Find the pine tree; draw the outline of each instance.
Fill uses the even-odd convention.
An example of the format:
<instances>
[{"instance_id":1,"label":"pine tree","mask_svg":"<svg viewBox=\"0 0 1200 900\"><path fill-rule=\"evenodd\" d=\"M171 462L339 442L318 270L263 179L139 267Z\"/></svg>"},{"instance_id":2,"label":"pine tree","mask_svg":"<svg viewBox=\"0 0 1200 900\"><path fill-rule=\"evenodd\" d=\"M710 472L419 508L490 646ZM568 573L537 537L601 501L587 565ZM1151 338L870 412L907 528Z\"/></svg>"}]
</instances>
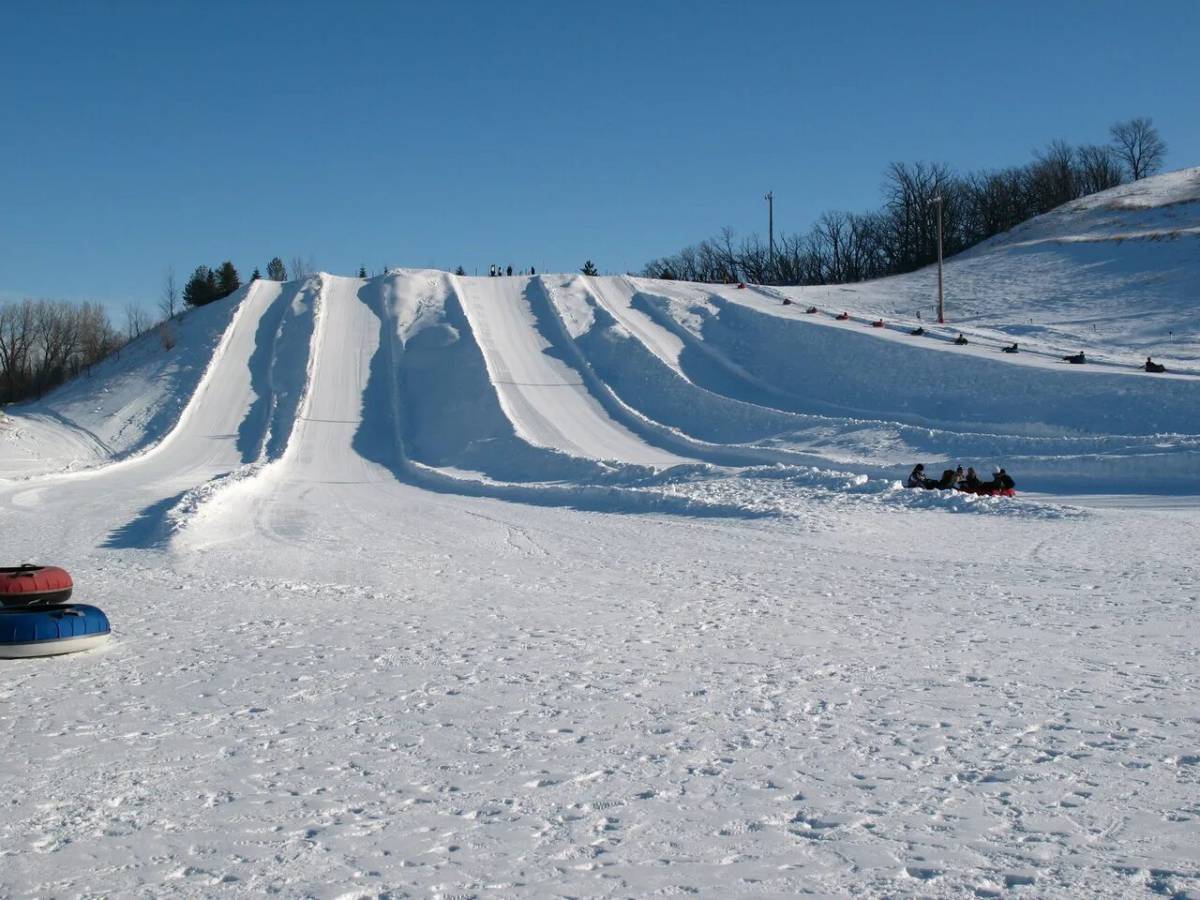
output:
<instances>
[{"instance_id":1,"label":"pine tree","mask_svg":"<svg viewBox=\"0 0 1200 900\"><path fill-rule=\"evenodd\" d=\"M217 298L230 295L241 286L240 277L232 262L227 260L220 267L216 272L217 284Z\"/></svg>"},{"instance_id":2,"label":"pine tree","mask_svg":"<svg viewBox=\"0 0 1200 900\"><path fill-rule=\"evenodd\" d=\"M253 272L250 280L253 282L261 279L262 277L258 268L255 268Z\"/></svg>"},{"instance_id":3,"label":"pine tree","mask_svg":"<svg viewBox=\"0 0 1200 900\"><path fill-rule=\"evenodd\" d=\"M268 263L267 270L267 278L271 280L283 282L287 280L287 272L283 262L277 255Z\"/></svg>"},{"instance_id":4,"label":"pine tree","mask_svg":"<svg viewBox=\"0 0 1200 900\"><path fill-rule=\"evenodd\" d=\"M366 279L368 277L366 272L365 265L360 265L359 274L358 272L358 277L362 279Z\"/></svg>"},{"instance_id":5,"label":"pine tree","mask_svg":"<svg viewBox=\"0 0 1200 900\"><path fill-rule=\"evenodd\" d=\"M196 307L204 305L212 301L215 284L214 275L208 266L201 265L196 268L183 289L183 298L185 303L190 306Z\"/></svg>"},{"instance_id":6,"label":"pine tree","mask_svg":"<svg viewBox=\"0 0 1200 900\"><path fill-rule=\"evenodd\" d=\"M589 259L585 263L581 271L582 274L589 276L595 276L599 274L597 269L593 262Z\"/></svg>"},{"instance_id":7,"label":"pine tree","mask_svg":"<svg viewBox=\"0 0 1200 900\"><path fill-rule=\"evenodd\" d=\"M216 299L220 296L219 291L219 285L216 272L206 267L207 275L205 283L206 297L204 302L209 303Z\"/></svg>"}]
</instances>

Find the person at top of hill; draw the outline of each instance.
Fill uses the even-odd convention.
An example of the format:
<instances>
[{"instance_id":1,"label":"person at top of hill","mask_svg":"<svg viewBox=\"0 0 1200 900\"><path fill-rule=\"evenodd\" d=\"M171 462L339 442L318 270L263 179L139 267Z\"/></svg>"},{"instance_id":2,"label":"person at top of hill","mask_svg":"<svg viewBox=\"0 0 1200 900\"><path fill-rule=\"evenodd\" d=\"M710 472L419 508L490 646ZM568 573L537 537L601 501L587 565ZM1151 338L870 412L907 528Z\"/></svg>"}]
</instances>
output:
<instances>
[{"instance_id":1,"label":"person at top of hill","mask_svg":"<svg viewBox=\"0 0 1200 900\"><path fill-rule=\"evenodd\" d=\"M536 271L534 267L531 266L529 272L530 276L536 275Z\"/></svg>"},{"instance_id":2,"label":"person at top of hill","mask_svg":"<svg viewBox=\"0 0 1200 900\"><path fill-rule=\"evenodd\" d=\"M1152 358L1148 357L1144 365L1144 371L1152 373L1165 373L1166 369L1165 365L1153 362Z\"/></svg>"},{"instance_id":3,"label":"person at top of hill","mask_svg":"<svg viewBox=\"0 0 1200 900\"><path fill-rule=\"evenodd\" d=\"M511 277L513 273L513 269L511 265L508 265L507 267L506 274Z\"/></svg>"},{"instance_id":4,"label":"person at top of hill","mask_svg":"<svg viewBox=\"0 0 1200 900\"><path fill-rule=\"evenodd\" d=\"M1085 352L1081 351L1077 354L1064 356L1062 359L1067 362L1073 364L1085 364L1086 362Z\"/></svg>"},{"instance_id":5,"label":"person at top of hill","mask_svg":"<svg viewBox=\"0 0 1200 900\"><path fill-rule=\"evenodd\" d=\"M1011 345L1002 348L1002 352L1009 353L1018 353L1019 351L1017 342L1015 342Z\"/></svg>"},{"instance_id":6,"label":"person at top of hill","mask_svg":"<svg viewBox=\"0 0 1200 900\"><path fill-rule=\"evenodd\" d=\"M496 268L494 264L492 264L489 269L489 277L494 277L496 273L494 268Z\"/></svg>"},{"instance_id":7,"label":"person at top of hill","mask_svg":"<svg viewBox=\"0 0 1200 900\"><path fill-rule=\"evenodd\" d=\"M969 342L967 338L960 332L953 342L956 345L967 345Z\"/></svg>"}]
</instances>

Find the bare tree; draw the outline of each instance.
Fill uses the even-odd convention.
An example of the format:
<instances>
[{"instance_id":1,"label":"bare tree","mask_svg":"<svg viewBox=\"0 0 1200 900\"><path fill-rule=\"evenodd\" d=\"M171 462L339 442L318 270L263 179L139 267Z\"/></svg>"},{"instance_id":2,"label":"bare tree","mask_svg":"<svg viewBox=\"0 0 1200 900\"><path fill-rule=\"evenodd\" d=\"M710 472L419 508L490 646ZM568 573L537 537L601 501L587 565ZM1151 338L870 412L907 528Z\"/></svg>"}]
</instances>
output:
<instances>
[{"instance_id":1,"label":"bare tree","mask_svg":"<svg viewBox=\"0 0 1200 900\"><path fill-rule=\"evenodd\" d=\"M1110 129L1112 147L1133 181L1139 180L1160 171L1168 147L1148 117L1138 117L1127 121L1114 124Z\"/></svg>"},{"instance_id":2,"label":"bare tree","mask_svg":"<svg viewBox=\"0 0 1200 900\"><path fill-rule=\"evenodd\" d=\"M169 320L174 318L179 297L176 281L174 267L170 266L167 271L164 280L161 297L158 306L164 319Z\"/></svg>"},{"instance_id":3,"label":"bare tree","mask_svg":"<svg viewBox=\"0 0 1200 900\"><path fill-rule=\"evenodd\" d=\"M1111 147L1099 145L1085 145L1078 148L1077 154L1078 166L1078 179L1081 194L1086 195L1109 189L1122 184L1125 180L1120 161Z\"/></svg>"},{"instance_id":4,"label":"bare tree","mask_svg":"<svg viewBox=\"0 0 1200 900\"><path fill-rule=\"evenodd\" d=\"M126 334L128 340L133 340L149 329L152 323L149 313L139 304L135 302L130 302L125 305L124 310L126 322Z\"/></svg>"},{"instance_id":5,"label":"bare tree","mask_svg":"<svg viewBox=\"0 0 1200 900\"><path fill-rule=\"evenodd\" d=\"M315 273L316 269L316 265L313 256L310 254L307 258L297 255L293 256L290 265L290 275L293 280L302 281Z\"/></svg>"},{"instance_id":6,"label":"bare tree","mask_svg":"<svg viewBox=\"0 0 1200 900\"><path fill-rule=\"evenodd\" d=\"M1036 153L1034 163L1028 168L1027 191L1032 205L1032 214L1043 213L1069 202L1081 195L1077 183L1074 149L1063 140L1054 140L1043 150Z\"/></svg>"},{"instance_id":7,"label":"bare tree","mask_svg":"<svg viewBox=\"0 0 1200 900\"><path fill-rule=\"evenodd\" d=\"M0 302L0 396L5 402L22 399L32 376L32 355L36 335L34 302L26 299L21 304Z\"/></svg>"}]
</instances>

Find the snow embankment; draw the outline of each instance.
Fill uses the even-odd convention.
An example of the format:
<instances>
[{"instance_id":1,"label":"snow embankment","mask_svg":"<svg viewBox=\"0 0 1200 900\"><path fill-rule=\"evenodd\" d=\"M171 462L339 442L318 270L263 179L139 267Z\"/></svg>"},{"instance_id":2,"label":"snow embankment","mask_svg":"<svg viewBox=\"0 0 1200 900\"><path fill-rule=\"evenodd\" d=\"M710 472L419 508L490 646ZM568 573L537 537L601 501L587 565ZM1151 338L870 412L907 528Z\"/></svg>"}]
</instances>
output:
<instances>
[{"instance_id":1,"label":"snow embankment","mask_svg":"<svg viewBox=\"0 0 1200 900\"><path fill-rule=\"evenodd\" d=\"M1174 369L1200 373L1200 317L1196 303L1196 286L1200 281L1200 167L1157 176L1085 197L1022 224L945 262L945 304L951 337L960 330L995 347L1018 340L1022 348L1052 357L1085 350L1088 356L1128 368L1140 365L1148 354ZM835 314L845 310L865 321L881 317L906 329L935 321L937 290L936 265L917 272L860 284L782 289L778 292L802 308L811 304Z\"/></svg>"}]
</instances>

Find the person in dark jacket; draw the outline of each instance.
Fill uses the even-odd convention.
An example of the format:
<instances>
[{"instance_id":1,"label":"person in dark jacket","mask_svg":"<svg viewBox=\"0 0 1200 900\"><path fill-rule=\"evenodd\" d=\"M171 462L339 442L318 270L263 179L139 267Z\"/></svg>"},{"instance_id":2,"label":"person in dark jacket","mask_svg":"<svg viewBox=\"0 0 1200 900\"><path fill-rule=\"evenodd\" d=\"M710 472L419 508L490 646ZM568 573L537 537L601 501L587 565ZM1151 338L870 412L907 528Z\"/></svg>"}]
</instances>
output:
<instances>
[{"instance_id":1,"label":"person in dark jacket","mask_svg":"<svg viewBox=\"0 0 1200 900\"><path fill-rule=\"evenodd\" d=\"M994 491L1011 490L1015 488L1015 482L1007 473L1003 468L998 468L993 471L992 481L984 482L979 487L980 491Z\"/></svg>"},{"instance_id":2,"label":"person in dark jacket","mask_svg":"<svg viewBox=\"0 0 1200 900\"><path fill-rule=\"evenodd\" d=\"M968 467L965 477L961 484L963 488L970 491L977 491L982 483L973 467Z\"/></svg>"},{"instance_id":3,"label":"person in dark jacket","mask_svg":"<svg viewBox=\"0 0 1200 900\"><path fill-rule=\"evenodd\" d=\"M964 334L960 333L953 342L956 345L966 345L970 342L966 339Z\"/></svg>"},{"instance_id":4,"label":"person in dark jacket","mask_svg":"<svg viewBox=\"0 0 1200 900\"><path fill-rule=\"evenodd\" d=\"M1018 345L1015 341L1011 346L1007 346L1002 348L1002 352L1014 354L1019 352Z\"/></svg>"},{"instance_id":5,"label":"person in dark jacket","mask_svg":"<svg viewBox=\"0 0 1200 900\"><path fill-rule=\"evenodd\" d=\"M911 488L928 488L930 480L924 476L924 464L917 464L912 471L906 482L906 487Z\"/></svg>"},{"instance_id":6,"label":"person in dark jacket","mask_svg":"<svg viewBox=\"0 0 1200 900\"><path fill-rule=\"evenodd\" d=\"M1063 360L1072 364L1086 364L1086 357L1084 352L1081 351L1077 354L1065 356L1064 355Z\"/></svg>"},{"instance_id":7,"label":"person in dark jacket","mask_svg":"<svg viewBox=\"0 0 1200 900\"><path fill-rule=\"evenodd\" d=\"M910 335L917 336L923 336L925 333L924 327L918 326L910 331Z\"/></svg>"},{"instance_id":8,"label":"person in dark jacket","mask_svg":"<svg viewBox=\"0 0 1200 900\"><path fill-rule=\"evenodd\" d=\"M1156 363L1148 356L1144 365L1144 370L1149 373L1165 373L1166 371L1165 365Z\"/></svg>"},{"instance_id":9,"label":"person in dark jacket","mask_svg":"<svg viewBox=\"0 0 1200 900\"><path fill-rule=\"evenodd\" d=\"M956 469L948 469L944 470L942 477L936 486L939 489L950 489L954 487L963 476L963 470L960 464Z\"/></svg>"}]
</instances>

